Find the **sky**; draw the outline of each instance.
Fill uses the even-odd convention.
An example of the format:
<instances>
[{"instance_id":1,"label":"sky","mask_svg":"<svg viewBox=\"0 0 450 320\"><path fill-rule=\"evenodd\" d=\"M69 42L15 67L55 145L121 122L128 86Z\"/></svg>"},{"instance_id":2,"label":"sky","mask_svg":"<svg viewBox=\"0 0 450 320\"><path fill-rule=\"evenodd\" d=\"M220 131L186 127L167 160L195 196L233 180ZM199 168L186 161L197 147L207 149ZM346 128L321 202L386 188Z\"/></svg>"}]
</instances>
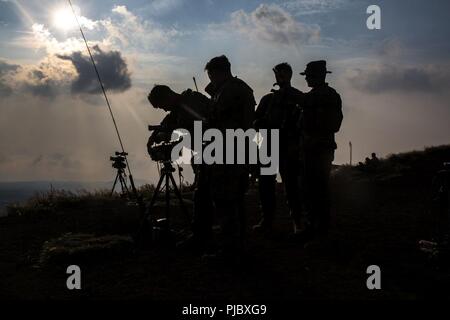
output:
<instances>
[{"instance_id":1,"label":"sky","mask_svg":"<svg viewBox=\"0 0 450 320\"><path fill-rule=\"evenodd\" d=\"M293 85L303 91L308 91L304 78L299 75L308 61L326 59L332 72L326 81L341 94L345 119L337 137L336 164L349 163L349 141L353 146L353 162L361 161L373 151L382 157L393 153L422 149L427 146L450 144L450 63L449 20L450 2L445 0L425 1L414 0L380 1L350 0L240 1L198 0L141 0L103 1L72 0L105 84L134 175L140 179L154 181L157 176L156 166L146 154L147 125L158 123L165 114L150 107L146 97L154 84L167 84L178 92L194 87L192 77L196 77L201 92L209 82L203 70L205 63L214 56L226 54L232 62L232 73L247 82L253 89L257 101L272 88L274 81L272 67L281 62L289 62L294 70ZM119 147L115 131L73 16L66 1L0 0L0 181L65 180L104 181L115 177L108 159ZM368 30L366 7L376 3L381 9L381 30Z\"/></svg>"}]
</instances>

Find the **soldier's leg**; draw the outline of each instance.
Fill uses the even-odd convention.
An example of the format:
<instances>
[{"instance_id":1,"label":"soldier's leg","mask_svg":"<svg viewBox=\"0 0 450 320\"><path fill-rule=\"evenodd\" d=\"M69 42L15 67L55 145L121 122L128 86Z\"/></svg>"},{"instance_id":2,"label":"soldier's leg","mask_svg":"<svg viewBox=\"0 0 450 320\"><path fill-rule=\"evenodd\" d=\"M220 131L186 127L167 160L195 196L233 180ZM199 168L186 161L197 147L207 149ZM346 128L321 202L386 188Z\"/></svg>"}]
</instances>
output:
<instances>
[{"instance_id":1,"label":"soldier's leg","mask_svg":"<svg viewBox=\"0 0 450 320\"><path fill-rule=\"evenodd\" d=\"M212 228L214 207L210 187L210 179L209 174L206 168L202 168L197 174L197 186L195 190L194 197L194 204L192 228L195 239L199 241L210 241L212 238Z\"/></svg>"},{"instance_id":2,"label":"soldier's leg","mask_svg":"<svg viewBox=\"0 0 450 320\"><path fill-rule=\"evenodd\" d=\"M330 151L318 151L308 153L305 157L305 186L306 196L305 201L307 212L308 221L314 232L326 232L328 228L330 213L329 177L330 176L331 166L334 154Z\"/></svg>"},{"instance_id":3,"label":"soldier's leg","mask_svg":"<svg viewBox=\"0 0 450 320\"><path fill-rule=\"evenodd\" d=\"M334 152L329 151L325 151L318 155L317 160L316 186L315 209L317 213L317 231L321 234L326 234L329 228L331 207L331 202L329 182L332 163L334 156Z\"/></svg>"},{"instance_id":4,"label":"soldier's leg","mask_svg":"<svg viewBox=\"0 0 450 320\"><path fill-rule=\"evenodd\" d=\"M220 175L215 175L212 189L217 218L222 230L221 247L226 255L233 255L239 253L242 249L243 236L245 227L244 200L246 184L243 174L234 171L233 168L220 168Z\"/></svg>"},{"instance_id":5,"label":"soldier's leg","mask_svg":"<svg viewBox=\"0 0 450 320\"><path fill-rule=\"evenodd\" d=\"M276 175L259 175L258 180L259 195L260 199L262 214L262 219L259 224L259 227L264 228L270 228L273 223L274 215L276 208Z\"/></svg>"},{"instance_id":6,"label":"soldier's leg","mask_svg":"<svg viewBox=\"0 0 450 320\"><path fill-rule=\"evenodd\" d=\"M243 174L241 178L240 177L240 182L238 194L238 203L237 201L238 207L239 229L240 245L242 249L245 244L246 237L247 223L247 218L245 204L246 206L245 200L249 185L249 181L248 174Z\"/></svg>"},{"instance_id":7,"label":"soldier's leg","mask_svg":"<svg viewBox=\"0 0 450 320\"><path fill-rule=\"evenodd\" d=\"M299 182L299 166L298 161L292 161L295 159L288 159L280 166L280 173L285 190L287 201L291 216L294 222L295 228L298 229L301 224L302 202L302 195L300 191Z\"/></svg>"}]
</instances>

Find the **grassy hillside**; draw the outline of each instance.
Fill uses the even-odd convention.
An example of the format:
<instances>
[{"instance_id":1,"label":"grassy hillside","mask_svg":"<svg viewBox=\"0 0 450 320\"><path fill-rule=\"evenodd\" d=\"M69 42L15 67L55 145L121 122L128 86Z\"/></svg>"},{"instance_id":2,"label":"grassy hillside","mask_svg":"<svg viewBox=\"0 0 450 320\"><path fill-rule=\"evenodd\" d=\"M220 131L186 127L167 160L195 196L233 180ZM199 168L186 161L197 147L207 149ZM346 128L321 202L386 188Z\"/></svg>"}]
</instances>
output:
<instances>
[{"instance_id":1,"label":"grassy hillside","mask_svg":"<svg viewBox=\"0 0 450 320\"><path fill-rule=\"evenodd\" d=\"M94 192L74 193L63 191L54 191L37 195L24 204L9 207L10 216L0 219L0 297L27 299L143 299L166 300L257 299L282 300L315 299L418 299L434 297L449 298L450 273L444 269L436 269L417 248L418 240L430 237L432 229L431 206L431 179L444 161L450 161L450 145L389 156L381 161L376 170L367 171L356 167L342 166L335 171L332 178L333 204L332 229L328 240L305 247L289 243L287 236L291 230L291 222L285 206L282 185L278 186L278 210L276 220L276 235L270 239L264 239L248 230L248 239L245 260L239 265L230 266L220 262L208 260L169 248L160 247L147 250L133 249L126 253L107 254L100 259L78 261L83 271L83 290L75 292L66 290L66 263L57 263L46 266L38 266L45 242L68 234L121 235L126 236L136 231L139 214L137 206L116 196L110 197L107 192ZM382 291L369 291L366 287L366 268L374 263L382 269ZM257 188L253 187L248 191L247 206L249 226L257 222L260 214ZM174 206L173 211L173 226L181 238L189 229L188 220ZM144 186L147 200L153 192L152 186ZM192 197L192 193L185 193L186 198ZM163 214L160 206L156 214Z\"/></svg>"}]
</instances>

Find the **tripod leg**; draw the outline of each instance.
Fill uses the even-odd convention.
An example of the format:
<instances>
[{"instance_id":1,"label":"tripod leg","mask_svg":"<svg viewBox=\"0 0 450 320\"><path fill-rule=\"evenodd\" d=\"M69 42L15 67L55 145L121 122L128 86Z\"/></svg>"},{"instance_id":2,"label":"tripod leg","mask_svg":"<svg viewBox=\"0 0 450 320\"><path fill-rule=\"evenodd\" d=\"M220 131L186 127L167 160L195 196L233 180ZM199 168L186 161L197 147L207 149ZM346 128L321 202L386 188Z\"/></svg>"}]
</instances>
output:
<instances>
[{"instance_id":1,"label":"tripod leg","mask_svg":"<svg viewBox=\"0 0 450 320\"><path fill-rule=\"evenodd\" d=\"M151 210L154 205L156 201L156 199L159 194L161 189L161 185L164 179L164 178L163 174L161 176L156 187L149 205L146 209L141 218L141 220L138 231L137 232L137 236L140 238L142 236L142 232L148 224L147 225L147 220L151 213ZM150 225L150 232L154 232L153 231Z\"/></svg>"},{"instance_id":2,"label":"tripod leg","mask_svg":"<svg viewBox=\"0 0 450 320\"><path fill-rule=\"evenodd\" d=\"M123 178L124 188L129 198L131 199L131 195L130 197L131 194L128 186L127 185L125 178Z\"/></svg>"},{"instance_id":3,"label":"tripod leg","mask_svg":"<svg viewBox=\"0 0 450 320\"><path fill-rule=\"evenodd\" d=\"M170 178L173 178L171 173L165 173L165 189L166 187L165 194L165 212L167 223L169 223L170 219Z\"/></svg>"},{"instance_id":4,"label":"tripod leg","mask_svg":"<svg viewBox=\"0 0 450 320\"><path fill-rule=\"evenodd\" d=\"M142 216L145 212L145 206L143 202L143 198L142 194L138 194L137 190L135 186L133 177L130 173L129 177L130 183L132 190L133 193L139 206L139 208Z\"/></svg>"},{"instance_id":5,"label":"tripod leg","mask_svg":"<svg viewBox=\"0 0 450 320\"><path fill-rule=\"evenodd\" d=\"M149 205L142 219L142 221L145 221L148 217L150 214L151 208L153 207L160 192L162 183L164 179L164 176L162 175L159 180Z\"/></svg>"},{"instance_id":6,"label":"tripod leg","mask_svg":"<svg viewBox=\"0 0 450 320\"><path fill-rule=\"evenodd\" d=\"M182 198L182 196L175 182L173 175L170 175L170 179L172 183L174 188L174 192L179 201L180 205L182 209L182 210L186 216L189 220L190 222L190 218L186 207Z\"/></svg>"},{"instance_id":7,"label":"tripod leg","mask_svg":"<svg viewBox=\"0 0 450 320\"><path fill-rule=\"evenodd\" d=\"M111 192L111 197L114 193L115 187L117 183L117 181L119 177L119 173L117 173L116 176Z\"/></svg>"},{"instance_id":8,"label":"tripod leg","mask_svg":"<svg viewBox=\"0 0 450 320\"><path fill-rule=\"evenodd\" d=\"M120 176L121 187L122 189L122 193L126 193L129 198L130 198L130 193L124 177L122 173Z\"/></svg>"},{"instance_id":9,"label":"tripod leg","mask_svg":"<svg viewBox=\"0 0 450 320\"><path fill-rule=\"evenodd\" d=\"M121 195L125 194L124 193L124 187L123 178L121 174L119 174L119 180L121 188Z\"/></svg>"}]
</instances>

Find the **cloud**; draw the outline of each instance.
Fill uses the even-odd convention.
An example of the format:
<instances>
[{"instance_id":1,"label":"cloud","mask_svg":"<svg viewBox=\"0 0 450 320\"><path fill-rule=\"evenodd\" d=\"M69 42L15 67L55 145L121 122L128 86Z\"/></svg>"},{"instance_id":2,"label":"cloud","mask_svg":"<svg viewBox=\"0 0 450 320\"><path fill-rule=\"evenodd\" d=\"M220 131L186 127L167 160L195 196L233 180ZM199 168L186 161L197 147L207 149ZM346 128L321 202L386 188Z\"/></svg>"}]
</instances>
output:
<instances>
[{"instance_id":1,"label":"cloud","mask_svg":"<svg viewBox=\"0 0 450 320\"><path fill-rule=\"evenodd\" d=\"M35 96L48 97L54 97L59 94L68 93L71 82L76 77L76 73L73 67L67 62L62 62L54 56L48 56L37 65L27 66L22 66L23 72L16 77L16 80L19 81L19 87L21 92L25 93L29 93Z\"/></svg>"},{"instance_id":2,"label":"cloud","mask_svg":"<svg viewBox=\"0 0 450 320\"><path fill-rule=\"evenodd\" d=\"M290 12L293 12L295 16L305 15L309 15L328 12L339 8L345 5L349 1L345 0L296 0L292 1L283 1L279 4L281 6Z\"/></svg>"},{"instance_id":3,"label":"cloud","mask_svg":"<svg viewBox=\"0 0 450 320\"><path fill-rule=\"evenodd\" d=\"M102 20L91 20L85 17L79 17L83 27L93 30L89 39L89 44L105 85L110 90L121 92L131 87L131 70L135 69L135 65L151 56L170 56L167 52L173 38L182 34L174 28L162 28L149 19L142 19L129 10L126 6L114 6L111 11L112 15ZM81 35L69 37L62 40L56 37L48 27L39 23L33 23L30 31L14 41L14 45L39 52L45 55L41 61L33 65L22 65L22 71L7 81L3 75L0 80L0 90L4 93L11 93L14 87L22 93L26 92L36 96L51 97L71 91L76 94L84 93L91 94L101 92L94 70L88 56L84 54L86 49ZM142 68L138 67L133 73L142 73ZM125 53L129 59L124 59Z\"/></svg>"},{"instance_id":4,"label":"cloud","mask_svg":"<svg viewBox=\"0 0 450 320\"><path fill-rule=\"evenodd\" d=\"M320 32L320 27L313 25L306 25L295 20L292 15L277 5L260 4L251 14L241 10L231 13L231 24L233 28L242 34L254 39L284 45L292 44L296 45L314 42L319 38Z\"/></svg>"},{"instance_id":5,"label":"cloud","mask_svg":"<svg viewBox=\"0 0 450 320\"><path fill-rule=\"evenodd\" d=\"M68 90L66 90L69 86L76 74L73 67L52 56L44 58L38 65L21 65L11 64L0 60L0 92L5 96L13 94L17 95L30 94L34 96L51 97Z\"/></svg>"},{"instance_id":6,"label":"cloud","mask_svg":"<svg viewBox=\"0 0 450 320\"><path fill-rule=\"evenodd\" d=\"M175 9L179 8L180 7L184 4L184 0L153 0L145 11L154 16L157 15L163 15L168 13Z\"/></svg>"},{"instance_id":7,"label":"cloud","mask_svg":"<svg viewBox=\"0 0 450 320\"><path fill-rule=\"evenodd\" d=\"M354 69L349 72L348 76L348 80L353 87L360 91L372 94L377 94L387 92L435 92L440 91L446 88L450 82L450 68L445 66L408 66L388 64L381 64L365 69Z\"/></svg>"},{"instance_id":8,"label":"cloud","mask_svg":"<svg viewBox=\"0 0 450 320\"><path fill-rule=\"evenodd\" d=\"M144 20L128 10L126 6L116 6L111 10L115 15L111 18L100 21L101 25L106 29L108 35L104 42L117 46L132 48L135 50L152 50L163 45L161 44L167 45L174 38L183 34L181 32L174 28L163 29L152 21L148 19Z\"/></svg>"},{"instance_id":9,"label":"cloud","mask_svg":"<svg viewBox=\"0 0 450 320\"><path fill-rule=\"evenodd\" d=\"M398 57L405 53L406 49L401 41L397 38L388 38L384 40L383 40L381 44L378 48L378 53L384 58Z\"/></svg>"},{"instance_id":10,"label":"cloud","mask_svg":"<svg viewBox=\"0 0 450 320\"><path fill-rule=\"evenodd\" d=\"M2 96L6 96L11 94L13 89L12 83L14 74L20 69L19 65L10 64L1 60L0 61L0 93Z\"/></svg>"},{"instance_id":11,"label":"cloud","mask_svg":"<svg viewBox=\"0 0 450 320\"><path fill-rule=\"evenodd\" d=\"M79 50L69 54L63 55L50 55L46 57L37 65L17 65L8 63L0 60L0 93L5 96L14 93L18 95L23 94L29 94L36 96L51 98L55 96L72 92L74 94L96 94L101 93L101 88L91 62L89 56L82 54ZM119 51L104 51L97 44L91 48L94 60L101 75L105 88L112 91L121 92L128 90L131 86L131 75L128 69L127 63Z\"/></svg>"},{"instance_id":12,"label":"cloud","mask_svg":"<svg viewBox=\"0 0 450 320\"><path fill-rule=\"evenodd\" d=\"M122 92L130 88L131 86L131 82L130 73L126 62L119 51L111 51L107 52L100 49L99 45L95 45L92 49L92 55L101 76L104 85L107 90ZM82 53L78 51L68 55L57 55L58 58L65 60L71 61L78 74L71 84L72 93L84 93L95 94L101 92L101 88L89 57L82 54Z\"/></svg>"},{"instance_id":13,"label":"cloud","mask_svg":"<svg viewBox=\"0 0 450 320\"><path fill-rule=\"evenodd\" d=\"M36 23L32 25L32 30L31 36L28 35L19 40L27 47L35 49L44 49L48 55L70 53L74 51L79 51L84 49L84 41L80 38L71 37L63 41L58 41L49 30L42 24Z\"/></svg>"}]
</instances>

